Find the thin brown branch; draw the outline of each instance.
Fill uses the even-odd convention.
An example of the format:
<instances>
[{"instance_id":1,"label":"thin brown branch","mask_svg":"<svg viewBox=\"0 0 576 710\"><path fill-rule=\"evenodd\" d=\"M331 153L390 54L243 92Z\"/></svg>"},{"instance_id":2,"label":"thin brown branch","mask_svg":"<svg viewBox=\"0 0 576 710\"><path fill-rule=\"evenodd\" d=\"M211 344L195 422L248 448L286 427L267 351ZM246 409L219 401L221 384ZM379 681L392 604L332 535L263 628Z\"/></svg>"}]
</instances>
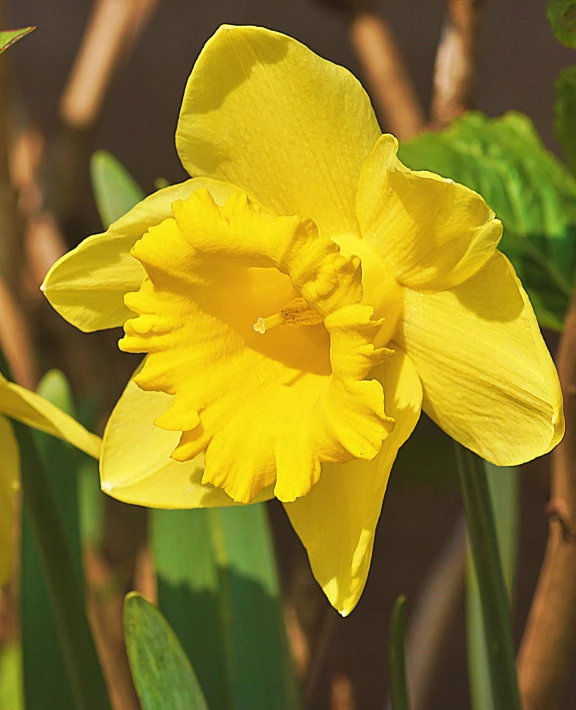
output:
<instances>
[{"instance_id":1,"label":"thin brown branch","mask_svg":"<svg viewBox=\"0 0 576 710\"><path fill-rule=\"evenodd\" d=\"M543 564L518 657L518 678L523 710L555 710L561 701L576 642L576 539L568 532L575 531L576 519L576 298L575 294L560 342L558 354L558 369L563 391L566 422L566 435L554 451L552 460L551 502L547 510L550 520L549 537Z\"/></svg>"},{"instance_id":2,"label":"thin brown branch","mask_svg":"<svg viewBox=\"0 0 576 710\"><path fill-rule=\"evenodd\" d=\"M436 57L434 79L434 92L431 110L433 123L440 126L447 125L472 106L476 75L476 63L481 11L485 0L448 0L446 17Z\"/></svg>"},{"instance_id":3,"label":"thin brown branch","mask_svg":"<svg viewBox=\"0 0 576 710\"><path fill-rule=\"evenodd\" d=\"M385 19L377 11L374 0L318 0L319 3L344 13L347 21L350 41L362 66L364 77L376 108L383 118L386 129L402 140L410 139L419 133L425 123L424 113L393 33Z\"/></svg>"}]
</instances>

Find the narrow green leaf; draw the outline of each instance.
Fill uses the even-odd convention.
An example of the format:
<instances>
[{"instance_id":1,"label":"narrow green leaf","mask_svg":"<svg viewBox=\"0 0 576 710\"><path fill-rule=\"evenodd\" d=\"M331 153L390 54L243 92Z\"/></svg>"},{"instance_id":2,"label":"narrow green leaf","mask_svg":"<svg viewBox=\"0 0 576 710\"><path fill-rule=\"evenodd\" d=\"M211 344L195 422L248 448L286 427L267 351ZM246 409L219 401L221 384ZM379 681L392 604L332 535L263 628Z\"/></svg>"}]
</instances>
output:
<instances>
[{"instance_id":1,"label":"narrow green leaf","mask_svg":"<svg viewBox=\"0 0 576 710\"><path fill-rule=\"evenodd\" d=\"M410 707L408 693L406 675L404 642L405 632L405 612L406 596L399 596L396 601L393 610L390 628L389 659L390 673L390 686L391 706L392 710L409 710Z\"/></svg>"},{"instance_id":2,"label":"narrow green leaf","mask_svg":"<svg viewBox=\"0 0 576 710\"><path fill-rule=\"evenodd\" d=\"M23 710L24 706L22 674L22 669L21 648L19 643L11 642L0 648L0 710Z\"/></svg>"},{"instance_id":3,"label":"narrow green leaf","mask_svg":"<svg viewBox=\"0 0 576 710\"><path fill-rule=\"evenodd\" d=\"M93 189L100 217L105 228L125 214L144 197L144 193L122 164L113 156L106 151L98 151L93 154L90 165Z\"/></svg>"},{"instance_id":4,"label":"narrow green leaf","mask_svg":"<svg viewBox=\"0 0 576 710\"><path fill-rule=\"evenodd\" d=\"M40 456L35 439L28 427L18 422L13 422L14 432L20 449L22 490L24 495L24 505L28 510L50 598L75 705L75 710L109 710L110 706L106 688L85 610L83 589L68 541L67 535L51 485L51 478ZM0 348L0 372L11 378L9 365Z\"/></svg>"},{"instance_id":5,"label":"narrow green leaf","mask_svg":"<svg viewBox=\"0 0 576 710\"><path fill-rule=\"evenodd\" d=\"M518 536L519 488L519 474L517 468L499 468L485 461L484 464L494 515L499 552L509 601L513 600L517 558ZM467 593L466 598L467 638L469 673L470 692L473 710L492 710L493 706L486 642L478 582L469 549L467 559Z\"/></svg>"},{"instance_id":6,"label":"narrow green leaf","mask_svg":"<svg viewBox=\"0 0 576 710\"><path fill-rule=\"evenodd\" d=\"M556 136L561 146L567 164L571 171L576 174L576 66L571 66L562 70L555 84L554 125Z\"/></svg>"},{"instance_id":7,"label":"narrow green leaf","mask_svg":"<svg viewBox=\"0 0 576 710\"><path fill-rule=\"evenodd\" d=\"M284 627L275 561L265 506L254 505L217 509L182 511L153 511L153 539L158 578L159 607L179 634L182 644L193 664L212 710L293 710L298 707L298 695Z\"/></svg>"},{"instance_id":8,"label":"narrow green leaf","mask_svg":"<svg viewBox=\"0 0 576 710\"><path fill-rule=\"evenodd\" d=\"M563 164L543 146L529 119L521 114L511 112L498 119L489 119L475 112L466 115L444 131L425 133L401 146L399 154L404 163L414 170L426 169L461 183L480 193L504 224L504 234L499 247L511 260L530 297L541 325L558 330L562 328L573 286L576 266L576 181Z\"/></svg>"},{"instance_id":9,"label":"narrow green leaf","mask_svg":"<svg viewBox=\"0 0 576 710\"><path fill-rule=\"evenodd\" d=\"M44 703L57 708L74 710L75 704L42 565L34 534L28 506L24 504L22 519L21 554L21 581L20 590L23 673L26 703L29 708L41 707ZM69 445L47 434L35 431L34 435L44 466L51 471L50 484L71 552L76 575L83 585L82 559L80 542L77 500L77 469L84 455ZM69 386L62 372L52 371L45 375L38 388L38 393L69 414L74 417L74 407Z\"/></svg>"},{"instance_id":10,"label":"narrow green leaf","mask_svg":"<svg viewBox=\"0 0 576 710\"><path fill-rule=\"evenodd\" d=\"M134 682L143 710L209 710L202 691L192 667L171 627L159 611L137 593L131 593L126 597L124 605L124 625L127 651Z\"/></svg>"},{"instance_id":11,"label":"narrow green leaf","mask_svg":"<svg viewBox=\"0 0 576 710\"><path fill-rule=\"evenodd\" d=\"M561 43L570 48L576 48L576 0L550 0L548 7L548 18L556 37Z\"/></svg>"},{"instance_id":12,"label":"narrow green leaf","mask_svg":"<svg viewBox=\"0 0 576 710\"><path fill-rule=\"evenodd\" d=\"M0 54L1 54L18 41L31 32L36 29L34 26L29 26L21 29L4 31L0 31Z\"/></svg>"},{"instance_id":13,"label":"narrow green leaf","mask_svg":"<svg viewBox=\"0 0 576 710\"><path fill-rule=\"evenodd\" d=\"M211 523L208 509L179 511L151 510L151 528L158 587L158 605L170 625L177 630L184 650L194 667L212 710L225 710L230 707L230 691L226 673L226 652L223 635L219 572L212 543Z\"/></svg>"},{"instance_id":14,"label":"narrow green leaf","mask_svg":"<svg viewBox=\"0 0 576 710\"><path fill-rule=\"evenodd\" d=\"M482 460L456 443L456 454L460 481L466 515L470 547L477 580L485 634L490 686L492 691L492 707L496 710L521 710L517 683L509 604L502 570L488 483Z\"/></svg>"}]
</instances>

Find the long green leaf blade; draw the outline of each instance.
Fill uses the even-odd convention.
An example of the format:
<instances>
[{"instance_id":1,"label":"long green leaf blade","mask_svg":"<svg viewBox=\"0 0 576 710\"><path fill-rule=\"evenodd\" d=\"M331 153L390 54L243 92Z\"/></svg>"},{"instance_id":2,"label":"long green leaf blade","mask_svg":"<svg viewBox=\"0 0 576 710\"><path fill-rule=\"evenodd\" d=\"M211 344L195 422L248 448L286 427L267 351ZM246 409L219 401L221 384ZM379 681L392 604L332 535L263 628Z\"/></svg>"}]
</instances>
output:
<instances>
[{"instance_id":1,"label":"long green leaf blade","mask_svg":"<svg viewBox=\"0 0 576 710\"><path fill-rule=\"evenodd\" d=\"M492 507L494 514L498 546L507 593L511 602L513 598L517 558L518 536L519 488L519 474L516 468L499 468L485 461L484 463ZM466 601L467 637L470 692L473 710L489 710L493 708L487 648L478 581L469 549L467 559L467 590Z\"/></svg>"},{"instance_id":2,"label":"long green leaf blade","mask_svg":"<svg viewBox=\"0 0 576 710\"><path fill-rule=\"evenodd\" d=\"M93 189L100 217L105 228L118 219L139 202L143 199L144 195L141 189L125 168L116 158L106 151L98 151L93 154L90 165Z\"/></svg>"},{"instance_id":3,"label":"long green leaf blade","mask_svg":"<svg viewBox=\"0 0 576 710\"><path fill-rule=\"evenodd\" d=\"M127 651L134 681L143 710L208 710L203 693L192 667L171 627L158 610L137 593L132 593L126 597L124 605L124 624Z\"/></svg>"},{"instance_id":4,"label":"long green leaf blade","mask_svg":"<svg viewBox=\"0 0 576 710\"><path fill-rule=\"evenodd\" d=\"M520 705L515 666L515 658L511 627L509 604L502 570L489 489L482 460L457 444L456 451L459 475L466 516L470 546L479 592L483 619L493 706L494 710L520 710Z\"/></svg>"},{"instance_id":5,"label":"long green leaf blade","mask_svg":"<svg viewBox=\"0 0 576 710\"><path fill-rule=\"evenodd\" d=\"M399 155L409 168L429 170L461 183L480 193L504 224L504 232L500 248L510 259L529 294L541 325L561 331L571 296L576 267L576 180L563 164L543 146L529 119L521 114L510 112L500 118L488 119L480 113L469 113L444 131L425 133L401 146Z\"/></svg>"},{"instance_id":6,"label":"long green leaf blade","mask_svg":"<svg viewBox=\"0 0 576 710\"><path fill-rule=\"evenodd\" d=\"M393 610L390 628L389 660L390 672L390 686L391 706L392 710L409 710L410 707L408 693L406 675L404 642L405 632L405 612L406 596L400 596L396 601Z\"/></svg>"},{"instance_id":7,"label":"long green leaf blade","mask_svg":"<svg viewBox=\"0 0 576 710\"><path fill-rule=\"evenodd\" d=\"M67 672L39 553L34 535L28 506L24 504L22 518L20 603L21 611L22 657L26 705L30 708L40 707L44 704L60 708L74 710L75 703ZM83 585L82 559L79 532L77 498L77 473L83 454L67 444L44 433L34 431L34 436L44 465L51 471L50 480L51 489L64 527L76 574ZM40 382L37 392L73 417L74 409L69 386L63 374L57 371L50 371Z\"/></svg>"},{"instance_id":8,"label":"long green leaf blade","mask_svg":"<svg viewBox=\"0 0 576 710\"><path fill-rule=\"evenodd\" d=\"M29 26L21 29L4 31L0 31L0 54L1 54L21 39L36 29L34 26Z\"/></svg>"}]
</instances>

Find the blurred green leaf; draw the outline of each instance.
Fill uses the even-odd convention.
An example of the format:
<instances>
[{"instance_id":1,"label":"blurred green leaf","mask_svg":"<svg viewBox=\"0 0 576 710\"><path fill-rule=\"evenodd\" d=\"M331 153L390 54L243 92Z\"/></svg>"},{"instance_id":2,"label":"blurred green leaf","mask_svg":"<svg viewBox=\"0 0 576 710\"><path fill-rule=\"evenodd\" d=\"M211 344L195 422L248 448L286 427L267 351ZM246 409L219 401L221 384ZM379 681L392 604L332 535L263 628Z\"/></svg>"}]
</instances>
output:
<instances>
[{"instance_id":1,"label":"blurred green leaf","mask_svg":"<svg viewBox=\"0 0 576 710\"><path fill-rule=\"evenodd\" d=\"M458 469L466 517L468 536L475 577L477 583L484 629L485 647L489 677L488 683L492 693L492 702L488 707L497 710L520 710L520 704L516 674L514 645L512 635L509 603L502 568L490 491L483 460L460 445L455 443Z\"/></svg>"},{"instance_id":2,"label":"blurred green leaf","mask_svg":"<svg viewBox=\"0 0 576 710\"><path fill-rule=\"evenodd\" d=\"M106 151L98 151L93 154L90 165L93 189L100 217L105 228L118 219L144 198L144 193L122 164L113 156Z\"/></svg>"},{"instance_id":3,"label":"blurred green leaf","mask_svg":"<svg viewBox=\"0 0 576 710\"><path fill-rule=\"evenodd\" d=\"M576 265L576 181L563 164L544 148L529 119L521 114L511 112L498 119L489 119L475 111L461 118L444 131L424 133L413 140L401 145L399 155L403 162L413 170L429 170L461 183L480 193L504 224L504 234L499 247L511 260L530 297L542 326L561 330L571 295Z\"/></svg>"},{"instance_id":4,"label":"blurred green leaf","mask_svg":"<svg viewBox=\"0 0 576 710\"><path fill-rule=\"evenodd\" d=\"M298 694L285 632L273 548L264 504L226 508L183 511L153 511L154 552L157 570L159 607L173 627L178 630L182 644L193 664L212 710L293 710L298 707Z\"/></svg>"},{"instance_id":5,"label":"blurred green leaf","mask_svg":"<svg viewBox=\"0 0 576 710\"><path fill-rule=\"evenodd\" d=\"M28 506L23 506L21 550L21 623L24 688L27 707L34 708L47 704L54 707L73 710L75 706L73 693L69 679L39 552L34 534ZM47 434L35 431L33 435L45 466L50 472L50 486L64 527L76 574L83 583L83 577L77 501L77 470L84 455L66 443ZM70 388L63 373L53 370L46 374L38 386L38 393L70 415L75 415Z\"/></svg>"},{"instance_id":6,"label":"blurred green leaf","mask_svg":"<svg viewBox=\"0 0 576 710\"><path fill-rule=\"evenodd\" d=\"M18 41L31 32L36 29L34 26L29 26L21 29L4 31L0 31L0 54L1 54Z\"/></svg>"},{"instance_id":7,"label":"blurred green leaf","mask_svg":"<svg viewBox=\"0 0 576 710\"><path fill-rule=\"evenodd\" d=\"M554 108L554 125L556 136L561 146L567 163L572 172L576 174L576 66L572 66L562 70L555 84L556 98Z\"/></svg>"},{"instance_id":8,"label":"blurred green leaf","mask_svg":"<svg viewBox=\"0 0 576 710\"><path fill-rule=\"evenodd\" d=\"M177 636L158 609L137 593L132 593L126 596L124 604L124 625L127 652L134 682L143 710L208 710L204 696L193 669L181 646Z\"/></svg>"},{"instance_id":9,"label":"blurred green leaf","mask_svg":"<svg viewBox=\"0 0 576 710\"><path fill-rule=\"evenodd\" d=\"M408 694L406 675L404 642L405 632L405 612L406 596L399 596L396 601L393 610L390 627L389 661L390 671L390 686L391 706L392 710L409 710L410 706Z\"/></svg>"},{"instance_id":10,"label":"blurred green leaf","mask_svg":"<svg viewBox=\"0 0 576 710\"><path fill-rule=\"evenodd\" d=\"M550 0L548 7L548 18L557 39L566 46L572 48L576 48L576 0Z\"/></svg>"},{"instance_id":11,"label":"blurred green leaf","mask_svg":"<svg viewBox=\"0 0 576 710\"><path fill-rule=\"evenodd\" d=\"M515 468L499 468L487 462L483 462L485 469L493 512L501 564L509 600L513 599L517 561L519 504L519 471ZM486 641L478 581L469 550L467 560L467 591L466 600L467 640L470 692L473 710L492 710L493 706Z\"/></svg>"},{"instance_id":12,"label":"blurred green leaf","mask_svg":"<svg viewBox=\"0 0 576 710\"><path fill-rule=\"evenodd\" d=\"M0 710L20 710L24 709L23 689L22 685L21 648L19 644L14 642L9 642L0 649Z\"/></svg>"}]
</instances>

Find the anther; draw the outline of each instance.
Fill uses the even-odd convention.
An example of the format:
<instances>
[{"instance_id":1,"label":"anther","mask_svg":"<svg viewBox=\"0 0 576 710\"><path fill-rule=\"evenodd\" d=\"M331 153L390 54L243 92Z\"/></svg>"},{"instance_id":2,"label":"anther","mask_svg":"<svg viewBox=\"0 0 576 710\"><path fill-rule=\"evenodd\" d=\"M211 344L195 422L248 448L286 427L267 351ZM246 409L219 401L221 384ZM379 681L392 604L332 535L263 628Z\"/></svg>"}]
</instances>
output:
<instances>
[{"instance_id":1,"label":"anther","mask_svg":"<svg viewBox=\"0 0 576 710\"><path fill-rule=\"evenodd\" d=\"M323 322L323 318L321 314L307 303L303 298L300 297L295 299L284 308L277 313L265 318L259 317L253 326L253 330L263 335L270 329L280 325L295 326L312 325L316 325Z\"/></svg>"}]
</instances>

